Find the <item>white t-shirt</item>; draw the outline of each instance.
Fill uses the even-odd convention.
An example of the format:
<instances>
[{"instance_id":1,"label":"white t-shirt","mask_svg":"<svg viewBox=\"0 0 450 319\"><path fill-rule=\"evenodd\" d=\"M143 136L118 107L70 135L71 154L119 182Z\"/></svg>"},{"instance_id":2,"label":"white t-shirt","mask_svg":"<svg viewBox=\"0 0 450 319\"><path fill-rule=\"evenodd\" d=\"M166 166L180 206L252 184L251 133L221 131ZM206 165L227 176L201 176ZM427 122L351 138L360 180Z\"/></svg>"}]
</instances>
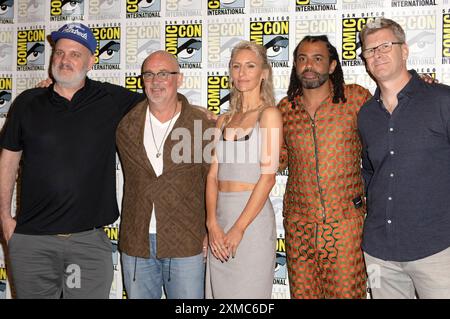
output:
<instances>
[{"instance_id":1,"label":"white t-shirt","mask_svg":"<svg viewBox=\"0 0 450 319\"><path fill-rule=\"evenodd\" d=\"M147 155L155 173L158 178L163 172L163 153L165 141L170 134L171 131L181 112L179 112L173 117L172 121L168 120L166 123L162 123L147 109L146 116L146 120L144 130L144 145ZM155 209L153 204L152 213L149 228L149 233L156 234L156 226ZM150 126L150 115L153 129L153 132L155 135L153 140L151 127ZM156 157L158 151L157 147L158 147L161 154L159 157ZM165 135L166 131L168 133ZM156 141L157 146L155 146Z\"/></svg>"}]
</instances>

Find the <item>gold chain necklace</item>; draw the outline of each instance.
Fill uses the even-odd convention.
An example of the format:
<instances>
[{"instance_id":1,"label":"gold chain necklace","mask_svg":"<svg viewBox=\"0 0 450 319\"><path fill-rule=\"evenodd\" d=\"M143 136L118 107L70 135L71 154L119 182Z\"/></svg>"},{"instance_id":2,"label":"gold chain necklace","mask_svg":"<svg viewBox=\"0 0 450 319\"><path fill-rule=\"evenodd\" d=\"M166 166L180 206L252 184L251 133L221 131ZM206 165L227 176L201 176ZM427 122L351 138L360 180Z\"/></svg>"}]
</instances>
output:
<instances>
[{"instance_id":1,"label":"gold chain necklace","mask_svg":"<svg viewBox=\"0 0 450 319\"><path fill-rule=\"evenodd\" d=\"M157 151L156 156L156 158L159 158L161 156L161 152L160 152L171 124L176 112L177 108L178 108L178 104L177 104L172 117L171 118L165 132L159 147L158 147L155 139L155 135L153 130L151 116L152 118L152 114L150 114L149 115L150 124L152 135L153 140L155 147ZM151 113L150 110L148 111Z\"/></svg>"}]
</instances>

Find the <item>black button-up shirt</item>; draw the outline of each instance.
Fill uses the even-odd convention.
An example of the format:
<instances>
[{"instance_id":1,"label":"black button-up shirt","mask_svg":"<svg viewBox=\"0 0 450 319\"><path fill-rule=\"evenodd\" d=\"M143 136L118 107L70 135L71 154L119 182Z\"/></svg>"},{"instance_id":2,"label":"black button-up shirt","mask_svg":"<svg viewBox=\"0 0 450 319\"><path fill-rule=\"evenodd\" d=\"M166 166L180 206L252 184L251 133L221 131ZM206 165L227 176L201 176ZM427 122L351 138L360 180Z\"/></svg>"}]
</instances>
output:
<instances>
[{"instance_id":1,"label":"black button-up shirt","mask_svg":"<svg viewBox=\"0 0 450 319\"><path fill-rule=\"evenodd\" d=\"M391 115L386 109L380 99L380 92L378 88L374 96L361 109L358 116L358 125L363 145L363 171L366 187L368 210L363 236L363 248L368 254L384 260L399 261L411 261L426 257L445 249L450 246L450 86L424 83L415 72L410 70L412 77L408 83L398 94L398 104Z\"/></svg>"}]
</instances>

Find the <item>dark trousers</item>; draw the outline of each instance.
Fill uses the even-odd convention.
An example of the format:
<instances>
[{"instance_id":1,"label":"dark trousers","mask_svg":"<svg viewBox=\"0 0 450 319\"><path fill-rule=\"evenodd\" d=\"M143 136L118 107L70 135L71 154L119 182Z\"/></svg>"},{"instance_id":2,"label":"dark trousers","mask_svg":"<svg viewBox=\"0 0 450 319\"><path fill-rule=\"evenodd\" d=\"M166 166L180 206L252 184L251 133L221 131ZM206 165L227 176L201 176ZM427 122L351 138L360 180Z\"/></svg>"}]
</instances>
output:
<instances>
[{"instance_id":1,"label":"dark trousers","mask_svg":"<svg viewBox=\"0 0 450 319\"><path fill-rule=\"evenodd\" d=\"M9 259L13 286L16 293L16 298L60 298L71 299L88 298L101 299L108 298L113 278L112 245L104 232L101 228L77 233L60 235L26 235L14 233L8 243Z\"/></svg>"}]
</instances>

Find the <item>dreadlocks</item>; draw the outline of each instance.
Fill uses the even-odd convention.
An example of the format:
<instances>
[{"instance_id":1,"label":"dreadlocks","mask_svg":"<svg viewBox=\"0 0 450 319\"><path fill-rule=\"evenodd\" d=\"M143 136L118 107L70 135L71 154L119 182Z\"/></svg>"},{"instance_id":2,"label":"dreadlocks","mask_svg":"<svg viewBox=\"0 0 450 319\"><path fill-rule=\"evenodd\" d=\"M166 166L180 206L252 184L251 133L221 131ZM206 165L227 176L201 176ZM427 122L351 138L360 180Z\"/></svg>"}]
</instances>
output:
<instances>
[{"instance_id":1,"label":"dreadlocks","mask_svg":"<svg viewBox=\"0 0 450 319\"><path fill-rule=\"evenodd\" d=\"M313 43L319 41L324 42L327 46L330 57L330 64L334 59L337 63L334 72L330 75L330 79L333 85L333 90L334 94L333 99L333 103L346 102L346 98L344 92L344 85L345 85L342 68L341 67L339 57L336 49L329 41L327 36L322 35L320 36L305 36L300 42L297 46L293 53L294 61L296 61L298 48L305 42L309 42ZM303 89L300 81L297 76L295 62L294 63L291 73L290 79L290 83L287 94L288 98L291 103L294 101L295 96L301 96L303 93Z\"/></svg>"}]
</instances>

